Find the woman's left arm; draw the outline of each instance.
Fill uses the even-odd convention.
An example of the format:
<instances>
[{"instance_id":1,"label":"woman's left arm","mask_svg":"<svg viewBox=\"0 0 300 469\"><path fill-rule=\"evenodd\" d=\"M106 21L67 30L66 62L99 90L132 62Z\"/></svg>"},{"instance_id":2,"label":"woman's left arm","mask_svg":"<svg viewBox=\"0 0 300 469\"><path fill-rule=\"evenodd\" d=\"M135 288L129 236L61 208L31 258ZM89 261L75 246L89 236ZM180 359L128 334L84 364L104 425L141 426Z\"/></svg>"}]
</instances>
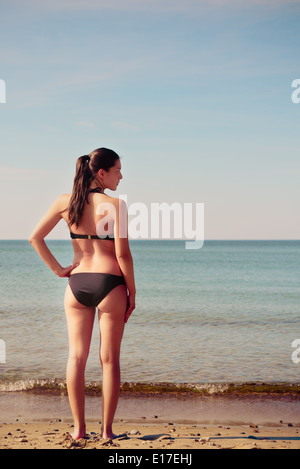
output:
<instances>
[{"instance_id":1,"label":"woman's left arm","mask_svg":"<svg viewBox=\"0 0 300 469\"><path fill-rule=\"evenodd\" d=\"M44 238L48 235L61 219L63 211L66 209L67 205L66 203L67 199L67 195L60 195L53 203L34 229L29 238L29 241L35 249L42 259L53 272L60 277L69 277L70 272L79 264L73 264L65 268L62 267L53 255L45 243Z\"/></svg>"}]
</instances>

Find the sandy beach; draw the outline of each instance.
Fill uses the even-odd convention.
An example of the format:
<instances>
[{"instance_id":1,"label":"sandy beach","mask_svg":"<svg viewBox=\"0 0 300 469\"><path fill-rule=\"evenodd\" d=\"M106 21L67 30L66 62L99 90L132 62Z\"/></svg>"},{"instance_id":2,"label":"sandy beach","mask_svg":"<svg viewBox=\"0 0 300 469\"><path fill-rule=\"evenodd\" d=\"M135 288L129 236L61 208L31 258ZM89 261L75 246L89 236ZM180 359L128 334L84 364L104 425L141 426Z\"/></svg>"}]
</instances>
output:
<instances>
[{"instance_id":1,"label":"sandy beach","mask_svg":"<svg viewBox=\"0 0 300 469\"><path fill-rule=\"evenodd\" d=\"M285 425L269 427L250 426L248 425L228 427L220 425L212 426L205 426L174 424L170 422L166 424L130 424L121 422L115 424L114 431L120 436L113 440L104 440L100 437L98 424L92 424L88 425L87 439L75 441L68 437L68 433L72 431L72 426L68 423L57 421L51 421L40 423L28 423L0 424L0 449L121 449L157 449L161 450L168 449L188 450L203 449L300 449L300 438L299 427L289 427Z\"/></svg>"},{"instance_id":2,"label":"sandy beach","mask_svg":"<svg viewBox=\"0 0 300 469\"><path fill-rule=\"evenodd\" d=\"M300 449L300 427L299 400L288 396L281 397L275 396L212 397L200 398L188 396L121 396L113 430L119 437L113 440L103 440L100 435L100 398L87 396L86 406L87 438L76 442L68 436L72 431L72 421L66 396L47 396L28 393L3 393L1 397L0 449L58 449L163 450L234 449Z\"/></svg>"}]
</instances>

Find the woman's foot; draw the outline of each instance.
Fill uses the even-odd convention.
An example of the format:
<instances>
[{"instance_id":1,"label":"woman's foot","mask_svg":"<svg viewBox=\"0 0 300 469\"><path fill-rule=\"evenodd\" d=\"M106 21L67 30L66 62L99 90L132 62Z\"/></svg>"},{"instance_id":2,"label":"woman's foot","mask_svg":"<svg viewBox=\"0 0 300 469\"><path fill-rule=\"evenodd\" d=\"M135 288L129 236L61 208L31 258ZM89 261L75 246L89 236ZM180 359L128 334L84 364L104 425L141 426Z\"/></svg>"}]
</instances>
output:
<instances>
[{"instance_id":1,"label":"woman's foot","mask_svg":"<svg viewBox=\"0 0 300 469\"><path fill-rule=\"evenodd\" d=\"M108 439L112 440L118 437L118 435L116 435L113 433L102 433L102 438L104 439Z\"/></svg>"},{"instance_id":2,"label":"woman's foot","mask_svg":"<svg viewBox=\"0 0 300 469\"><path fill-rule=\"evenodd\" d=\"M81 429L75 427L73 432L70 434L74 441L75 440L81 439L86 437L86 429L85 427Z\"/></svg>"},{"instance_id":3,"label":"woman's foot","mask_svg":"<svg viewBox=\"0 0 300 469\"><path fill-rule=\"evenodd\" d=\"M110 439L112 440L118 437L118 435L114 434L112 431L112 429L107 429L105 432L102 428L101 433L101 437L104 439Z\"/></svg>"}]
</instances>

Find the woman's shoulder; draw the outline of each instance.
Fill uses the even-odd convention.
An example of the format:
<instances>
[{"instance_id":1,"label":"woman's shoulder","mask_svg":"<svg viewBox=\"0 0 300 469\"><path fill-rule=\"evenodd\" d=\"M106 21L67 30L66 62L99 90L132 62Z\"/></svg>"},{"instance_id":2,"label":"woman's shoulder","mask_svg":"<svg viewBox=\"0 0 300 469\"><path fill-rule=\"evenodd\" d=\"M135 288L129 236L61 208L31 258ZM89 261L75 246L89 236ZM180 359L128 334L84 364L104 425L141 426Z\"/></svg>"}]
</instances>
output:
<instances>
[{"instance_id":1,"label":"woman's shoulder","mask_svg":"<svg viewBox=\"0 0 300 469\"><path fill-rule=\"evenodd\" d=\"M113 197L109 196L106 194L108 199L107 200L114 205L115 205L116 208L122 208L128 205L126 203L122 198L117 197Z\"/></svg>"},{"instance_id":2,"label":"woman's shoulder","mask_svg":"<svg viewBox=\"0 0 300 469\"><path fill-rule=\"evenodd\" d=\"M65 193L60 195L55 199L54 203L56 206L58 211L65 211L69 204L71 196L71 194L69 194Z\"/></svg>"},{"instance_id":3,"label":"woman's shoulder","mask_svg":"<svg viewBox=\"0 0 300 469\"><path fill-rule=\"evenodd\" d=\"M68 200L70 199L72 194L70 193L65 193L60 195L56 198L61 200L63 201Z\"/></svg>"}]
</instances>

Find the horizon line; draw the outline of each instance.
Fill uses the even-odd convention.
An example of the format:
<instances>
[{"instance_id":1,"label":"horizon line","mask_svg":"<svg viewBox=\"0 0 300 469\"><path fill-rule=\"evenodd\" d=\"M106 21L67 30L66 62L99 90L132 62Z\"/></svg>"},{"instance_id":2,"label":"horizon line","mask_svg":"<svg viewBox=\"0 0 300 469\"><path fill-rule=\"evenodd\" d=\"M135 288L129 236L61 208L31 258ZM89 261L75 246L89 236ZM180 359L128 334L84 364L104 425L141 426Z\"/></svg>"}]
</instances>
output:
<instances>
[{"instance_id":1,"label":"horizon line","mask_svg":"<svg viewBox=\"0 0 300 469\"><path fill-rule=\"evenodd\" d=\"M300 238L244 238L208 238L203 240L204 242L207 241L300 241ZM181 238L176 239L170 238L171 239L159 238L152 239L146 238L130 239L129 237L129 241L180 241L184 242L188 241L193 242L198 240ZM0 241L26 241L30 241L26 238L0 238ZM46 241L72 241L68 238L48 238L50 239L45 238Z\"/></svg>"}]
</instances>

